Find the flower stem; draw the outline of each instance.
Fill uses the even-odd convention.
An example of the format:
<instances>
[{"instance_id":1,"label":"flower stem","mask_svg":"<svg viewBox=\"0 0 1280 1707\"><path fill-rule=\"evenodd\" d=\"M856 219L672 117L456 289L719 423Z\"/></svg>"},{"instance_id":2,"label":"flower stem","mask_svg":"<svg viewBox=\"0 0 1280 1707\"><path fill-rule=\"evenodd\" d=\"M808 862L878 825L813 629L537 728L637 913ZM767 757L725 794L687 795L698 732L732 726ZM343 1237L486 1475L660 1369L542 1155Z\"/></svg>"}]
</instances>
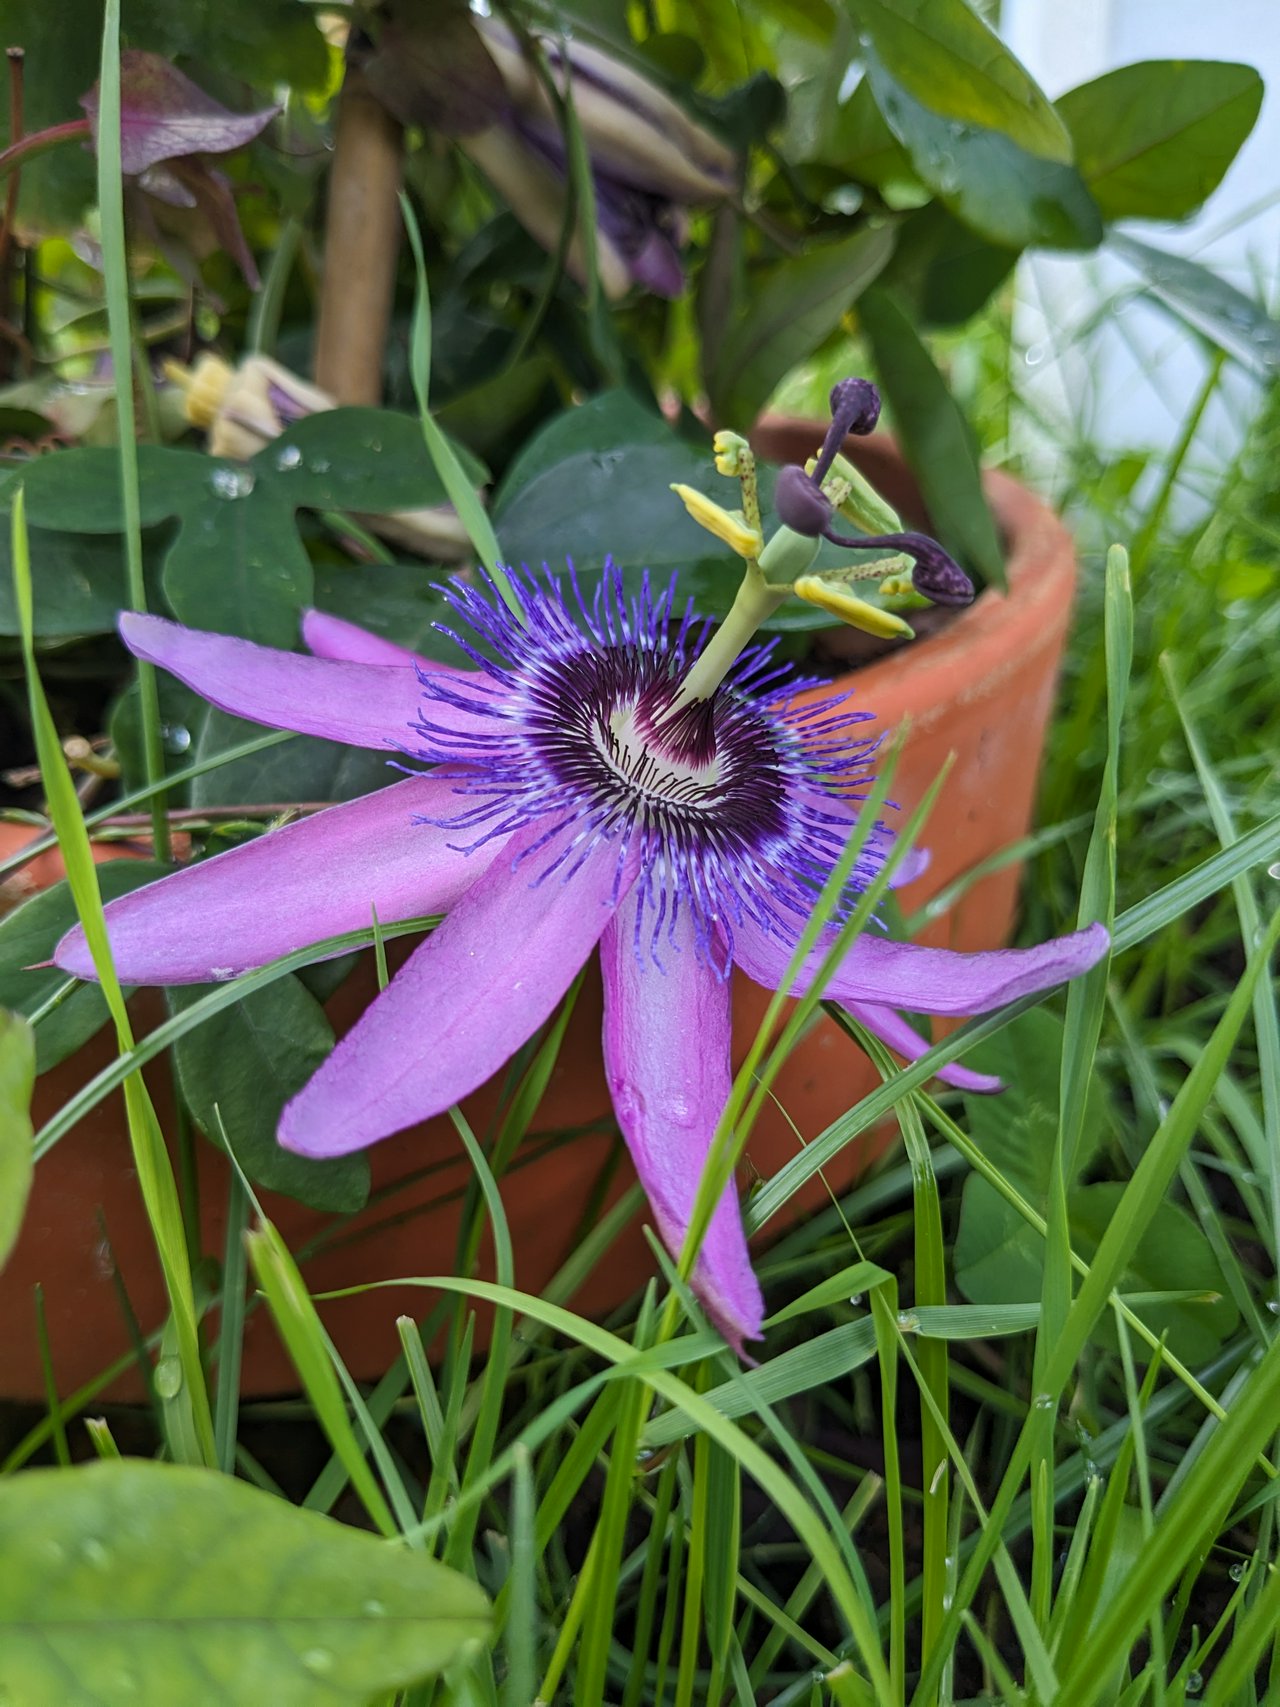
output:
<instances>
[{"instance_id":1,"label":"flower stem","mask_svg":"<svg viewBox=\"0 0 1280 1707\"><path fill-rule=\"evenodd\" d=\"M789 588L770 585L757 564L752 561L749 565L733 605L686 676L674 703L674 708L711 697L763 623L772 616L788 596Z\"/></svg>"}]
</instances>

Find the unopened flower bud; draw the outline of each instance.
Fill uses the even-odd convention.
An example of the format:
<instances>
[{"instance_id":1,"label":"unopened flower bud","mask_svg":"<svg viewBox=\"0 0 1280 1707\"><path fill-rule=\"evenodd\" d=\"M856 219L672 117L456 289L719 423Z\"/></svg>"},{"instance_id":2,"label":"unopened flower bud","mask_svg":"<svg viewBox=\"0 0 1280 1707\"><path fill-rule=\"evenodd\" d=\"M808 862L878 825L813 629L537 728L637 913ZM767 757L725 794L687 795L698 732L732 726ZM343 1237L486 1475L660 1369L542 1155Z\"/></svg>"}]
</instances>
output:
<instances>
[{"instance_id":1,"label":"unopened flower bud","mask_svg":"<svg viewBox=\"0 0 1280 1707\"><path fill-rule=\"evenodd\" d=\"M876 386L866 379L851 377L837 382L830 394L830 405L833 421L843 421L845 434L866 435L875 430L881 411L881 399Z\"/></svg>"},{"instance_id":2,"label":"unopened flower bud","mask_svg":"<svg viewBox=\"0 0 1280 1707\"><path fill-rule=\"evenodd\" d=\"M821 536L829 525L832 515L832 506L817 483L799 465L783 466L777 477L774 495L774 506L780 520L794 532L813 539Z\"/></svg>"},{"instance_id":3,"label":"unopened flower bud","mask_svg":"<svg viewBox=\"0 0 1280 1707\"><path fill-rule=\"evenodd\" d=\"M969 578L954 560L934 541L924 536L912 535L909 550L916 560L911 576L915 590L935 604L958 607L968 605L975 598L975 588Z\"/></svg>"}]
</instances>

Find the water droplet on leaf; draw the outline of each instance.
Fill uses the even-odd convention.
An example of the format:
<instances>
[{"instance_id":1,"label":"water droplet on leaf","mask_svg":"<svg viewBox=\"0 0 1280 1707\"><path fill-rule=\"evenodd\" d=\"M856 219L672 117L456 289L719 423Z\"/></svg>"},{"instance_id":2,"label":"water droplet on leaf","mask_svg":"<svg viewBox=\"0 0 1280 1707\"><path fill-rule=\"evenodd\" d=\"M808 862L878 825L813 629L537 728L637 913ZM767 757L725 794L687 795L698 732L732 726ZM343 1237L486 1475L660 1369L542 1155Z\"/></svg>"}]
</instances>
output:
<instances>
[{"instance_id":1,"label":"water droplet on leaf","mask_svg":"<svg viewBox=\"0 0 1280 1707\"><path fill-rule=\"evenodd\" d=\"M1243 1561L1238 1561L1230 1566L1228 1574L1231 1580L1238 1583L1243 1580L1248 1566Z\"/></svg>"},{"instance_id":2,"label":"water droplet on leaf","mask_svg":"<svg viewBox=\"0 0 1280 1707\"><path fill-rule=\"evenodd\" d=\"M323 1675L333 1670L336 1659L330 1650L318 1647L304 1651L301 1657L301 1662L305 1669L316 1675Z\"/></svg>"},{"instance_id":3,"label":"water droplet on leaf","mask_svg":"<svg viewBox=\"0 0 1280 1707\"><path fill-rule=\"evenodd\" d=\"M280 448L274 460L276 469L283 472L296 469L302 465L303 458L301 450L295 445L288 445Z\"/></svg>"},{"instance_id":4,"label":"water droplet on leaf","mask_svg":"<svg viewBox=\"0 0 1280 1707\"><path fill-rule=\"evenodd\" d=\"M256 478L250 469L230 466L222 466L215 469L210 477L210 484L215 495L226 500L233 500L245 497L253 491Z\"/></svg>"},{"instance_id":5,"label":"water droplet on leaf","mask_svg":"<svg viewBox=\"0 0 1280 1707\"><path fill-rule=\"evenodd\" d=\"M180 1360L175 1356L162 1358L156 1366L154 1377L155 1390L160 1397L167 1400L176 1398L183 1386L183 1374Z\"/></svg>"}]
</instances>

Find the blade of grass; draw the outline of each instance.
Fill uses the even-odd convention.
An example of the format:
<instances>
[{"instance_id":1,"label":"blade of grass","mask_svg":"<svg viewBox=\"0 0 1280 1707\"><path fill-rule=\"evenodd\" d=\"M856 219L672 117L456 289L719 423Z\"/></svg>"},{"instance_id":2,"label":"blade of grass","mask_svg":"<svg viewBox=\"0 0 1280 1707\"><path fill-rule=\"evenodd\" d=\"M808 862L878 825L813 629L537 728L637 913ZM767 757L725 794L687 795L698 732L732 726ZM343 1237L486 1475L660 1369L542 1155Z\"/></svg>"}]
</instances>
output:
<instances>
[{"instance_id":1,"label":"blade of grass","mask_svg":"<svg viewBox=\"0 0 1280 1707\"><path fill-rule=\"evenodd\" d=\"M135 1045L123 995L112 963L97 875L78 799L39 676L34 649L32 587L23 490L18 487L12 502L12 562L31 721L37 756L71 891L115 1030L120 1060L131 1058ZM211 1413L200 1350L195 1298L182 1214L170 1161L141 1072L127 1065L123 1073L127 1122L137 1176L164 1277L182 1373L182 1405L190 1410L190 1437L199 1444L200 1461L213 1467L217 1461Z\"/></svg>"},{"instance_id":2,"label":"blade of grass","mask_svg":"<svg viewBox=\"0 0 1280 1707\"><path fill-rule=\"evenodd\" d=\"M127 595L131 610L146 611L133 380L133 336L125 232L121 157L120 0L105 0L103 23L96 144L97 160L97 190L101 227L101 245L110 352L113 366L120 452ZM140 661L137 666L144 770L149 784L159 784L164 774L159 698L154 666ZM151 798L152 836L157 859L170 858L169 829L162 792Z\"/></svg>"}]
</instances>

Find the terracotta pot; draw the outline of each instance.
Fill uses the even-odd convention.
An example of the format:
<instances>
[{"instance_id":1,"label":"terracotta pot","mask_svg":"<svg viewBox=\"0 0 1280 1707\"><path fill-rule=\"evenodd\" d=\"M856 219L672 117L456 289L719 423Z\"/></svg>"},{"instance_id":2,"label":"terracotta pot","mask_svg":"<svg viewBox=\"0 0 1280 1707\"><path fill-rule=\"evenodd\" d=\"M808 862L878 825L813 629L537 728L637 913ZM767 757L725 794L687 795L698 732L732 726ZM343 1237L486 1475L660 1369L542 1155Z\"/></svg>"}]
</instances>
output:
<instances>
[{"instance_id":1,"label":"terracotta pot","mask_svg":"<svg viewBox=\"0 0 1280 1707\"><path fill-rule=\"evenodd\" d=\"M1044 505L1010 478L992 473L988 489L1009 549L1010 595L986 593L940 633L832 683L834 691L852 691L887 729L909 714L912 728L895 783L896 798L909 809L953 751L957 757L925 837L932 865L901 897L909 912L977 863L1024 835L1029 826L1039 761L1071 605L1076 570L1070 537ZM34 1399L43 1392L32 1305L32 1286L42 1284L56 1379L65 1395L129 1347L110 1274L113 1257L143 1328L164 1320L163 1292L127 1151L119 1094L102 1103L40 1163L22 1235L0 1284L1 1392ZM532 1136L503 1188L515 1249L517 1285L536 1294L571 1252L585 1223L632 1178L614 1129L599 1057L599 981L585 988ZM371 1152L376 1205L357 1215L303 1271L316 1292L385 1277L452 1271L461 1194L470 1176L452 1126L443 1118L389 1140ZM795 1153L798 1138L811 1139L875 1085L871 1064L825 1019L797 1047L775 1087L782 1110L768 1106L747 1147L749 1168L767 1178ZM425 1314L429 1295L408 1289L376 1292L323 1305L325 1321L355 1376L376 1378L398 1352L395 1316ZM923 939L964 951L998 947L1011 931L1019 873L1011 866L976 883ZM612 1247L576 1301L598 1315L621 1302L652 1274L652 1257L636 1219ZM296 1388L296 1379L263 1310L247 1322L243 1391L263 1395ZM113 1055L106 1031L36 1088L37 1127ZM891 448L852 441L848 448L903 511L920 510L909 477ZM226 1194L225 1168L212 1145L201 1145L201 1194L207 1251L221 1251ZM780 460L802 460L821 435L812 425L773 423L759 435L760 448ZM331 1221L289 1200L269 1197L266 1207L297 1251ZM852 1144L825 1176L836 1190L850 1186L891 1139L887 1133ZM745 1050L768 999L757 986L738 978L734 991L735 1037ZM352 1022L374 988L368 968L353 974L329 1007L338 1029ZM471 1098L467 1113L482 1134L498 1102L493 1085ZM536 1134L582 1128L572 1142L538 1155ZM794 1217L825 1200L825 1187L817 1180L788 1207ZM148 1075L163 1120L170 1107L166 1071ZM136 1397L138 1382L127 1378L111 1392ZM487 1239L480 1272L493 1273Z\"/></svg>"}]
</instances>

